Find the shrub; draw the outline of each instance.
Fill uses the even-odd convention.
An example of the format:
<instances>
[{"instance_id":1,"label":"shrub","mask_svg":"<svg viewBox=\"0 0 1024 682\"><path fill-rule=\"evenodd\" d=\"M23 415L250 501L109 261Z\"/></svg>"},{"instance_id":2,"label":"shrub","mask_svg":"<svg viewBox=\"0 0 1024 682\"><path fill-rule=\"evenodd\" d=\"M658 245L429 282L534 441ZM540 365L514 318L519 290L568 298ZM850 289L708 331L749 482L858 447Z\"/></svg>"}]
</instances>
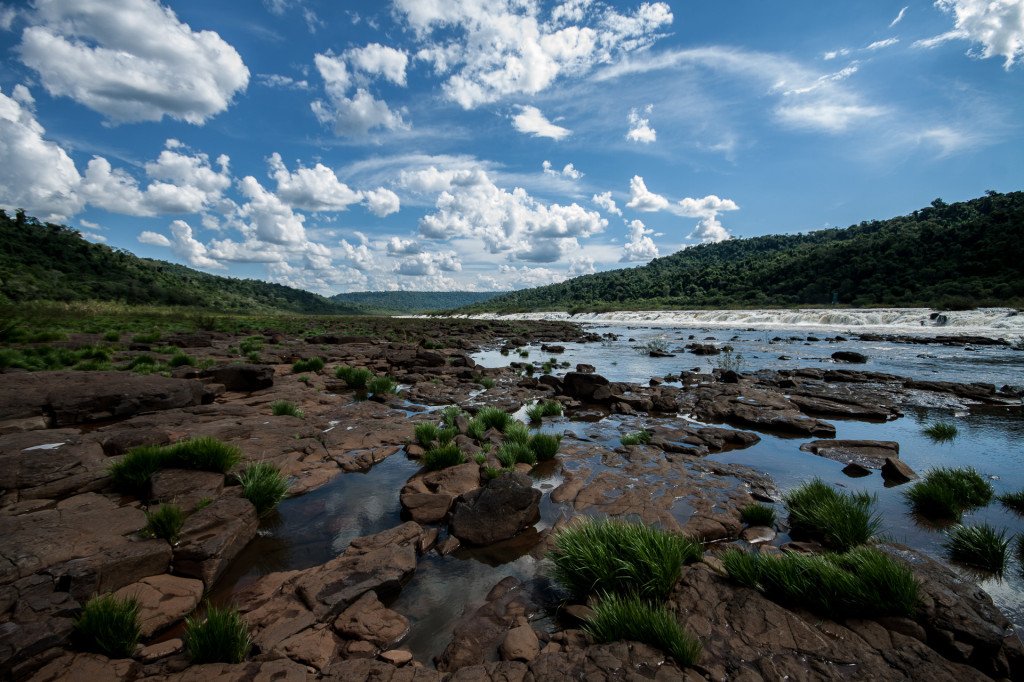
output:
<instances>
[{"instance_id":1,"label":"shrub","mask_svg":"<svg viewBox=\"0 0 1024 682\"><path fill-rule=\"evenodd\" d=\"M957 428L953 423L938 422L928 426L924 429L924 433L935 442L946 442L954 439L958 432Z\"/></svg>"},{"instance_id":2,"label":"shrub","mask_svg":"<svg viewBox=\"0 0 1024 682\"><path fill-rule=\"evenodd\" d=\"M482 423L485 429L494 428L503 433L504 433L507 427L515 421L511 415L503 410L493 407L485 407L480 409L476 415L475 419Z\"/></svg>"},{"instance_id":3,"label":"shrub","mask_svg":"<svg viewBox=\"0 0 1024 682\"><path fill-rule=\"evenodd\" d=\"M538 433L530 437L529 446L534 453L538 461L547 461L553 459L557 454L562 436Z\"/></svg>"},{"instance_id":4,"label":"shrub","mask_svg":"<svg viewBox=\"0 0 1024 682\"><path fill-rule=\"evenodd\" d=\"M151 478L154 473L167 465L168 457L167 448L159 446L140 446L130 450L123 458L110 466L108 472L113 480L113 485L120 493L144 497L148 491Z\"/></svg>"},{"instance_id":5,"label":"shrub","mask_svg":"<svg viewBox=\"0 0 1024 682\"><path fill-rule=\"evenodd\" d=\"M273 510L281 500L285 498L287 491L287 483L277 467L265 462L259 462L249 465L245 470L236 476L243 488L242 495L254 505L258 514L262 516Z\"/></svg>"},{"instance_id":6,"label":"shrub","mask_svg":"<svg viewBox=\"0 0 1024 682\"><path fill-rule=\"evenodd\" d=\"M532 465L536 464L537 460L535 453L527 442L511 441L505 441L499 448L496 454L497 459L501 462L504 467L511 469L518 463L524 463Z\"/></svg>"},{"instance_id":7,"label":"shrub","mask_svg":"<svg viewBox=\"0 0 1024 682\"><path fill-rule=\"evenodd\" d=\"M699 658L702 648L699 640L684 631L673 614L665 608L634 597L609 594L602 596L594 608L594 615L584 626L584 630L601 643L623 640L639 641L655 647L672 656L680 666L693 665Z\"/></svg>"},{"instance_id":8,"label":"shrub","mask_svg":"<svg viewBox=\"0 0 1024 682\"><path fill-rule=\"evenodd\" d=\"M465 457L457 445L452 443L445 445L441 445L427 450L422 459L424 466L429 470L433 471L465 463Z\"/></svg>"},{"instance_id":9,"label":"shrub","mask_svg":"<svg viewBox=\"0 0 1024 682\"><path fill-rule=\"evenodd\" d=\"M742 522L751 526L773 526L775 522L775 509L767 505L758 503L751 503L740 509L740 517Z\"/></svg>"},{"instance_id":10,"label":"shrub","mask_svg":"<svg viewBox=\"0 0 1024 682\"><path fill-rule=\"evenodd\" d=\"M958 521L966 510L987 505L992 499L994 492L992 486L973 468L940 468L929 471L921 481L913 485L905 494L915 512L930 519Z\"/></svg>"},{"instance_id":11,"label":"shrub","mask_svg":"<svg viewBox=\"0 0 1024 682\"><path fill-rule=\"evenodd\" d=\"M437 439L439 429L435 424L427 422L418 423L414 428L414 435L417 442L425 448L429 448L433 441Z\"/></svg>"},{"instance_id":12,"label":"shrub","mask_svg":"<svg viewBox=\"0 0 1024 682\"><path fill-rule=\"evenodd\" d=\"M753 554L734 549L728 550L722 557L727 572L731 578L744 585L758 590L771 599L787 605L804 608L832 618L855 617L910 616L918 606L918 584L909 568L874 548L859 547L840 554L807 555L798 553L772 554Z\"/></svg>"},{"instance_id":13,"label":"shrub","mask_svg":"<svg viewBox=\"0 0 1024 682\"><path fill-rule=\"evenodd\" d=\"M998 498L1004 506L1020 514L1024 514L1024 490L1022 490L1017 492L1005 494Z\"/></svg>"},{"instance_id":14,"label":"shrub","mask_svg":"<svg viewBox=\"0 0 1024 682\"><path fill-rule=\"evenodd\" d=\"M366 387L367 383L373 376L372 372L366 368L360 367L339 366L336 371L336 377L344 381L348 387L358 390Z\"/></svg>"},{"instance_id":15,"label":"shrub","mask_svg":"<svg viewBox=\"0 0 1024 682\"><path fill-rule=\"evenodd\" d=\"M373 395L379 395L394 394L397 389L397 385L390 377L384 376L375 376L367 382L366 388L368 392Z\"/></svg>"},{"instance_id":16,"label":"shrub","mask_svg":"<svg viewBox=\"0 0 1024 682\"><path fill-rule=\"evenodd\" d=\"M874 497L865 493L839 493L820 479L815 479L787 494L784 499L789 512L789 520L792 534L809 536L838 551L845 551L868 541L880 526L880 518L872 512Z\"/></svg>"},{"instance_id":17,"label":"shrub","mask_svg":"<svg viewBox=\"0 0 1024 682\"><path fill-rule=\"evenodd\" d=\"M190 366L194 366L195 360L193 357L178 350L170 359L167 364L171 367Z\"/></svg>"},{"instance_id":18,"label":"shrub","mask_svg":"<svg viewBox=\"0 0 1024 682\"><path fill-rule=\"evenodd\" d=\"M1006 563L1010 541L1006 536L1005 530L999 531L986 523L976 526L956 525L948 531L948 538L944 545L953 560L994 573L1002 573Z\"/></svg>"},{"instance_id":19,"label":"shrub","mask_svg":"<svg viewBox=\"0 0 1024 682\"><path fill-rule=\"evenodd\" d=\"M204 621L191 617L186 619L183 640L186 652L193 663L211 663L216 662L239 663L244 660L250 648L250 640L246 625L237 610L230 608L219 608L208 604Z\"/></svg>"},{"instance_id":20,"label":"shrub","mask_svg":"<svg viewBox=\"0 0 1024 682\"><path fill-rule=\"evenodd\" d=\"M284 400L279 400L271 403L271 408L273 416L291 416L301 418L305 415L303 412L298 406L291 402Z\"/></svg>"},{"instance_id":21,"label":"shrub","mask_svg":"<svg viewBox=\"0 0 1024 682\"><path fill-rule=\"evenodd\" d=\"M641 430L624 435L620 440L621 444L625 446L630 445L645 445L651 442L652 433L646 430Z\"/></svg>"},{"instance_id":22,"label":"shrub","mask_svg":"<svg viewBox=\"0 0 1024 682\"><path fill-rule=\"evenodd\" d=\"M185 516L180 507L172 504L162 504L158 509L146 512L146 532L154 537L165 539L173 543L177 539L185 520Z\"/></svg>"},{"instance_id":23,"label":"shrub","mask_svg":"<svg viewBox=\"0 0 1024 682\"><path fill-rule=\"evenodd\" d=\"M292 369L293 373L314 372L318 372L324 368L324 360L320 356L307 359L302 359L294 363Z\"/></svg>"},{"instance_id":24,"label":"shrub","mask_svg":"<svg viewBox=\"0 0 1024 682\"><path fill-rule=\"evenodd\" d=\"M548 555L554 565L554 577L580 601L592 593L613 593L634 595L645 599L664 600L678 579L683 564L698 560L703 553L699 544L681 535L642 525L613 520L584 520L556 532L553 549Z\"/></svg>"},{"instance_id":25,"label":"shrub","mask_svg":"<svg viewBox=\"0 0 1024 682\"><path fill-rule=\"evenodd\" d=\"M141 629L139 617L140 605L137 599L133 597L122 599L110 594L95 596L87 601L81 613L74 623L76 634L90 648L112 658L126 658L132 655L141 636Z\"/></svg>"},{"instance_id":26,"label":"shrub","mask_svg":"<svg viewBox=\"0 0 1024 682\"><path fill-rule=\"evenodd\" d=\"M440 413L442 421L447 427L454 427L457 419L466 413L457 405L451 405L444 408Z\"/></svg>"},{"instance_id":27,"label":"shrub","mask_svg":"<svg viewBox=\"0 0 1024 682\"><path fill-rule=\"evenodd\" d=\"M167 466L195 469L225 473L235 466L241 459L241 451L235 446L227 444L213 437L198 437L187 440L180 441L166 448L169 453Z\"/></svg>"}]
</instances>

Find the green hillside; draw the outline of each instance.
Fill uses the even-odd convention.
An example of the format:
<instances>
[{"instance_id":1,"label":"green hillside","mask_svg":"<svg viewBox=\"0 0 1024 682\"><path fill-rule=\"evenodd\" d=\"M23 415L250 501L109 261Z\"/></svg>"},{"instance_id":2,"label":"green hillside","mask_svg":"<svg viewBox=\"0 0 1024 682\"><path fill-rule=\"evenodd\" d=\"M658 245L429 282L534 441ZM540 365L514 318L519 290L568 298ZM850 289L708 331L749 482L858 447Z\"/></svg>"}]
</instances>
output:
<instances>
[{"instance_id":1,"label":"green hillside","mask_svg":"<svg viewBox=\"0 0 1024 682\"><path fill-rule=\"evenodd\" d=\"M384 291L380 292L359 292L338 294L329 299L340 304L359 307L374 312L385 314L420 313L450 310L484 302L497 296L504 292L438 291Z\"/></svg>"},{"instance_id":2,"label":"green hillside","mask_svg":"<svg viewBox=\"0 0 1024 682\"><path fill-rule=\"evenodd\" d=\"M64 226L40 222L24 215L10 216L0 209L0 302L19 302L37 300L68 301L118 301L130 304L188 306L225 311L255 312L284 311L302 313L333 314L359 313L358 309L340 305L313 293L251 279L244 280L210 275L183 266L162 261L140 258L126 251L88 242L75 230Z\"/></svg>"},{"instance_id":3,"label":"green hillside","mask_svg":"<svg viewBox=\"0 0 1024 682\"><path fill-rule=\"evenodd\" d=\"M650 262L645 266L586 275L557 284L505 294L468 309L474 311L589 310L680 308L709 308L828 305L834 302L856 306L907 306L964 307L1024 304L1024 192L1001 193L989 192L983 197L949 205L937 199L931 205L906 216L802 234L764 236L696 246Z\"/></svg>"}]
</instances>

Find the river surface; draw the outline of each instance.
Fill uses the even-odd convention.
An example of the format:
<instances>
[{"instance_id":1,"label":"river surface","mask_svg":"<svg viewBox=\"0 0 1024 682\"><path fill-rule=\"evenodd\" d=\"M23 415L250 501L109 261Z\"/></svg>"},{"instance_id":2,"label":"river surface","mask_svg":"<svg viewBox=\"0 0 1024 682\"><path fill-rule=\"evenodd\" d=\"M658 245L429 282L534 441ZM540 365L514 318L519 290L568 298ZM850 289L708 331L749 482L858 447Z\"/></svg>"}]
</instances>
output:
<instances>
[{"instance_id":1,"label":"river surface","mask_svg":"<svg viewBox=\"0 0 1024 682\"><path fill-rule=\"evenodd\" d=\"M612 335L601 343L565 344L565 352L554 356L559 364L589 363L610 380L646 383L651 378L696 368L706 372L726 362L743 373L767 368L836 367L830 356L836 350L853 350L869 355L869 362L851 367L922 379L1024 385L1024 352L1005 346L953 346L857 341L855 333L981 335L1016 342L1024 333L1024 318L1006 311L951 314L944 327L935 327L928 311L844 311L832 324L822 311L748 311L704 312L672 317L664 313L624 313L582 319L565 315L530 316L545 319L573 319L595 333ZM342 474L323 487L282 503L277 514L263 523L258 538L246 548L217 585L211 597L214 602L228 601L239 588L270 572L306 568L326 562L343 552L350 539L392 527L402 522L398 491L419 466L399 451L365 473ZM991 481L997 494L1024 489L1024 419L1020 409L977 410L947 397L921 393L900 419L885 423L834 420L838 438L892 440L900 443L900 456L919 473L938 466L973 466ZM391 605L410 619L413 629L402 644L424 663L442 653L460 616L481 604L488 591L504 576L544 580L544 564L528 554L530 542L514 542L489 550L460 550L444 558L432 552L421 559L413 579ZM710 459L749 466L772 476L782 493L816 476L850 490L876 494L884 537L918 548L946 564L943 529L920 523L910 514L901 487L887 488L878 473L857 480L842 473L843 464L798 450L807 439L762 435L761 442L750 448L712 455ZM983 576L953 565L966 580L978 582L1018 627L1024 626L1024 571L1015 553L1002 577ZM546 418L544 432L568 432L614 447L622 434L638 425L621 426L616 416L595 423ZM556 466L535 469L535 486L543 491L541 529L551 526L566 510L550 501L549 492L561 482ZM1013 534L1024 533L1024 518L995 503L965 516L964 523L988 522ZM505 367L511 362L542 362L552 357L534 345L503 355L497 348L474 354L474 360L487 367ZM925 436L922 427L940 420L953 422L960 432L952 442L937 444ZM733 346L730 354L697 357L682 348L693 342ZM655 345L677 353L675 357L651 358L647 351ZM828 341L838 335L849 340Z\"/></svg>"}]
</instances>

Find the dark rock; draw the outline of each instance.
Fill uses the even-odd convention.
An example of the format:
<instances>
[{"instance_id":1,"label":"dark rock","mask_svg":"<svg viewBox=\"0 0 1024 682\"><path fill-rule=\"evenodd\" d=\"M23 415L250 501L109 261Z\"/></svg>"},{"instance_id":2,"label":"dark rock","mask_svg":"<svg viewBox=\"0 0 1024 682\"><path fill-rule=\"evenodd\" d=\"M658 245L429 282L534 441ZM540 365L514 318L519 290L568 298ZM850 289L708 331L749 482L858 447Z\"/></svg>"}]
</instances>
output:
<instances>
[{"instance_id":1,"label":"dark rock","mask_svg":"<svg viewBox=\"0 0 1024 682\"><path fill-rule=\"evenodd\" d=\"M266 365L240 364L230 364L211 368L204 372L204 376L208 378L215 383L224 385L226 390L236 392L252 392L272 387L274 383L274 368Z\"/></svg>"},{"instance_id":2,"label":"dark rock","mask_svg":"<svg viewBox=\"0 0 1024 682\"><path fill-rule=\"evenodd\" d=\"M881 473L884 479L889 482L898 484L907 482L919 478L912 468L903 461L894 457L887 457L884 462L881 468Z\"/></svg>"},{"instance_id":3,"label":"dark rock","mask_svg":"<svg viewBox=\"0 0 1024 682\"><path fill-rule=\"evenodd\" d=\"M609 380L601 375L592 373L567 372L562 380L564 394L582 401L601 400L610 395ZM606 392L598 393L599 397L594 396L599 390L604 388Z\"/></svg>"},{"instance_id":4,"label":"dark rock","mask_svg":"<svg viewBox=\"0 0 1024 682\"><path fill-rule=\"evenodd\" d=\"M831 354L832 359L837 362L858 363L866 363L869 358L865 355L861 353L853 351L838 351Z\"/></svg>"},{"instance_id":5,"label":"dark rock","mask_svg":"<svg viewBox=\"0 0 1024 682\"><path fill-rule=\"evenodd\" d=\"M584 363L578 363L576 366L576 372L584 374L592 374L596 372L596 368L592 365Z\"/></svg>"},{"instance_id":6,"label":"dark rock","mask_svg":"<svg viewBox=\"0 0 1024 682\"><path fill-rule=\"evenodd\" d=\"M522 530L535 524L540 519L539 504L541 492L532 487L532 479L525 474L511 473L502 475L488 482L486 486L461 496L456 503L452 513L451 533L468 544L485 545L512 537Z\"/></svg>"},{"instance_id":7,"label":"dark rock","mask_svg":"<svg viewBox=\"0 0 1024 682\"><path fill-rule=\"evenodd\" d=\"M899 459L899 443L892 441L857 440L815 440L801 445L800 449L838 462L855 463L870 469L880 469L887 458Z\"/></svg>"},{"instance_id":8,"label":"dark rock","mask_svg":"<svg viewBox=\"0 0 1024 682\"><path fill-rule=\"evenodd\" d=\"M718 355L723 351L713 344L701 344L695 343L693 344L687 344L686 349L690 352L699 356L705 356Z\"/></svg>"},{"instance_id":9,"label":"dark rock","mask_svg":"<svg viewBox=\"0 0 1024 682\"><path fill-rule=\"evenodd\" d=\"M871 474L871 470L855 462L851 462L842 469L842 472L846 475L853 478L858 478L870 475Z\"/></svg>"},{"instance_id":10,"label":"dark rock","mask_svg":"<svg viewBox=\"0 0 1024 682\"><path fill-rule=\"evenodd\" d=\"M179 543L174 548L174 572L179 575L200 579L209 589L231 561L256 534L258 523L255 507L246 499L239 497L221 497L208 506L196 512L187 519L181 531Z\"/></svg>"},{"instance_id":11,"label":"dark rock","mask_svg":"<svg viewBox=\"0 0 1024 682\"><path fill-rule=\"evenodd\" d=\"M542 344L540 351L553 354L560 354L565 352L565 347L561 345L550 345Z\"/></svg>"}]
</instances>

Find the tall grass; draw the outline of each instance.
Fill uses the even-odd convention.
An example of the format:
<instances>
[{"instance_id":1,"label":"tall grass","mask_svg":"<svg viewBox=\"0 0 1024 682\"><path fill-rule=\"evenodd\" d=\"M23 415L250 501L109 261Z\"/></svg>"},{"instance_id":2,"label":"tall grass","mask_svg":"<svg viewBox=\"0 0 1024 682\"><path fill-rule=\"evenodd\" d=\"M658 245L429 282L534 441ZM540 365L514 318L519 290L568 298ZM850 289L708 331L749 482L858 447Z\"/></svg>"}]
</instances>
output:
<instances>
[{"instance_id":1,"label":"tall grass","mask_svg":"<svg viewBox=\"0 0 1024 682\"><path fill-rule=\"evenodd\" d=\"M139 446L131 450L123 457L109 467L108 472L116 489L121 493L141 497L146 495L153 474L157 471L166 466L168 459L165 448L160 446Z\"/></svg>"},{"instance_id":2,"label":"tall grass","mask_svg":"<svg viewBox=\"0 0 1024 682\"><path fill-rule=\"evenodd\" d=\"M469 421L465 434L477 441L483 441L484 439L487 428L481 420L475 418Z\"/></svg>"},{"instance_id":3,"label":"tall grass","mask_svg":"<svg viewBox=\"0 0 1024 682\"><path fill-rule=\"evenodd\" d=\"M422 459L423 464L427 469L432 471L462 464L466 461L463 454L457 445L450 443L450 444L437 446L426 451Z\"/></svg>"},{"instance_id":4,"label":"tall grass","mask_svg":"<svg viewBox=\"0 0 1024 682\"><path fill-rule=\"evenodd\" d=\"M527 409L526 414L531 423L540 424L545 416L561 416L563 412L561 403L554 400L542 400Z\"/></svg>"},{"instance_id":5,"label":"tall grass","mask_svg":"<svg viewBox=\"0 0 1024 682\"><path fill-rule=\"evenodd\" d=\"M938 468L929 471L922 480L912 486L905 494L914 511L928 518L938 520L959 521L965 511L987 505L995 494L992 487L973 467L965 468Z\"/></svg>"},{"instance_id":6,"label":"tall grass","mask_svg":"<svg viewBox=\"0 0 1024 682\"><path fill-rule=\"evenodd\" d=\"M168 466L195 469L225 473L238 464L241 459L241 451L237 447L223 442L213 437L204 436L181 441L170 446L166 446L169 459Z\"/></svg>"},{"instance_id":7,"label":"tall grass","mask_svg":"<svg viewBox=\"0 0 1024 682\"><path fill-rule=\"evenodd\" d=\"M368 381L374 376L369 369L361 367L339 366L336 370L336 377L345 382L347 386L353 389L360 390L365 388Z\"/></svg>"},{"instance_id":8,"label":"tall grass","mask_svg":"<svg viewBox=\"0 0 1024 682\"><path fill-rule=\"evenodd\" d=\"M1024 490L1014 492L1002 495L998 498L1002 505L1020 514L1024 514Z\"/></svg>"},{"instance_id":9,"label":"tall grass","mask_svg":"<svg viewBox=\"0 0 1024 682\"><path fill-rule=\"evenodd\" d=\"M459 405L449 405L440 411L441 421L448 427L455 427L456 421L458 418L466 414Z\"/></svg>"},{"instance_id":10,"label":"tall grass","mask_svg":"<svg viewBox=\"0 0 1024 682\"><path fill-rule=\"evenodd\" d=\"M433 442L438 436L439 429L437 425L427 422L418 423L414 428L414 436L416 441L425 448L429 448Z\"/></svg>"},{"instance_id":11,"label":"tall grass","mask_svg":"<svg viewBox=\"0 0 1024 682\"><path fill-rule=\"evenodd\" d=\"M183 640L186 652L191 661L196 664L217 662L232 663L241 663L247 655L251 646L247 627L237 610L230 608L222 608L208 605L204 619L192 617L186 619Z\"/></svg>"},{"instance_id":12,"label":"tall grass","mask_svg":"<svg viewBox=\"0 0 1024 682\"><path fill-rule=\"evenodd\" d=\"M776 517L774 508L760 503L751 503L740 509L740 517L742 522L750 526L765 526L770 527L774 525Z\"/></svg>"},{"instance_id":13,"label":"tall grass","mask_svg":"<svg viewBox=\"0 0 1024 682\"><path fill-rule=\"evenodd\" d=\"M792 606L801 607L832 618L855 617L910 616L919 604L919 585L908 567L874 548L859 547L840 554L809 555L790 553L780 555L748 553L732 548L721 557L729 576L741 584L756 589L775 601Z\"/></svg>"},{"instance_id":14,"label":"tall grass","mask_svg":"<svg viewBox=\"0 0 1024 682\"><path fill-rule=\"evenodd\" d=\"M293 373L298 374L306 372L318 372L324 368L324 360L320 356L307 359L301 359L295 362L292 367Z\"/></svg>"},{"instance_id":15,"label":"tall grass","mask_svg":"<svg viewBox=\"0 0 1024 682\"><path fill-rule=\"evenodd\" d=\"M173 543L178 537L185 520L185 515L181 508L173 504L163 504L155 510L146 512L146 532L154 537L165 539Z\"/></svg>"},{"instance_id":16,"label":"tall grass","mask_svg":"<svg viewBox=\"0 0 1024 682\"><path fill-rule=\"evenodd\" d=\"M865 493L840 493L820 479L815 479L784 495L784 500L789 512L789 520L792 534L810 537L837 551L846 551L869 540L879 528L881 520L873 511L874 497Z\"/></svg>"},{"instance_id":17,"label":"tall grass","mask_svg":"<svg viewBox=\"0 0 1024 682\"><path fill-rule=\"evenodd\" d=\"M1010 541L1005 530L998 531L987 523L976 526L956 525L949 530L945 546L953 560L987 571L999 574L1003 572L1007 561Z\"/></svg>"},{"instance_id":18,"label":"tall grass","mask_svg":"<svg viewBox=\"0 0 1024 682\"><path fill-rule=\"evenodd\" d=\"M531 434L528 428L522 422L514 421L506 426L503 435L503 441L524 444L529 444Z\"/></svg>"},{"instance_id":19,"label":"tall grass","mask_svg":"<svg viewBox=\"0 0 1024 682\"><path fill-rule=\"evenodd\" d=\"M684 631L673 614L663 606L656 605L633 596L621 596L614 594L603 595L594 608L594 616L584 625L584 629L599 642L610 642L622 640L640 641L660 649L674 658L680 666L690 666L698 661L702 648L699 640Z\"/></svg>"},{"instance_id":20,"label":"tall grass","mask_svg":"<svg viewBox=\"0 0 1024 682\"><path fill-rule=\"evenodd\" d=\"M958 432L957 428L954 424L945 422L937 422L926 427L923 431L929 438L935 442L944 442L952 440L957 436Z\"/></svg>"},{"instance_id":21,"label":"tall grass","mask_svg":"<svg viewBox=\"0 0 1024 682\"><path fill-rule=\"evenodd\" d=\"M645 445L650 443L652 436L651 432L644 430L639 430L641 431L632 432L622 436L620 440L621 444L625 446L632 445Z\"/></svg>"},{"instance_id":22,"label":"tall grass","mask_svg":"<svg viewBox=\"0 0 1024 682\"><path fill-rule=\"evenodd\" d=\"M258 515L263 516L272 511L285 497L287 493L287 483L277 467L269 463L263 462L258 462L250 465L237 476L243 490L242 495L252 503L256 508Z\"/></svg>"},{"instance_id":23,"label":"tall grass","mask_svg":"<svg viewBox=\"0 0 1024 682\"><path fill-rule=\"evenodd\" d=\"M278 400L271 403L271 411L274 416L291 416L301 418L304 416L303 411L296 405L290 401L282 400Z\"/></svg>"},{"instance_id":24,"label":"tall grass","mask_svg":"<svg viewBox=\"0 0 1024 682\"><path fill-rule=\"evenodd\" d=\"M503 442L499 447L495 455L505 468L511 469L518 463L523 463L531 465L537 464L537 456L529 444L529 441L523 442L517 440Z\"/></svg>"},{"instance_id":25,"label":"tall grass","mask_svg":"<svg viewBox=\"0 0 1024 682\"><path fill-rule=\"evenodd\" d=\"M366 389L370 394L379 396L381 395L394 394L397 389L397 383L389 377L385 376L376 376L369 380L366 385Z\"/></svg>"},{"instance_id":26,"label":"tall grass","mask_svg":"<svg viewBox=\"0 0 1024 682\"><path fill-rule=\"evenodd\" d=\"M554 435L539 433L531 436L529 441L529 445L536 457L537 461L547 461L553 459L557 454L562 437L559 435Z\"/></svg>"},{"instance_id":27,"label":"tall grass","mask_svg":"<svg viewBox=\"0 0 1024 682\"><path fill-rule=\"evenodd\" d=\"M84 642L86 646L111 658L126 658L132 655L141 637L140 614L140 605L137 599L132 597L122 599L110 594L90 598L84 606L82 612L74 622L75 634Z\"/></svg>"},{"instance_id":28,"label":"tall grass","mask_svg":"<svg viewBox=\"0 0 1024 682\"><path fill-rule=\"evenodd\" d=\"M681 535L642 525L613 520L584 520L556 532L553 549L548 556L554 564L554 578L580 601L593 593L632 595L663 602L679 578L683 564L698 560L703 553L699 544Z\"/></svg>"},{"instance_id":29,"label":"tall grass","mask_svg":"<svg viewBox=\"0 0 1024 682\"><path fill-rule=\"evenodd\" d=\"M241 451L236 447L222 442L212 437L199 437L164 446L140 446L132 449L120 460L109 467L108 472L116 489L122 493L145 497L153 474L164 468L188 468L225 473L236 465L241 459Z\"/></svg>"},{"instance_id":30,"label":"tall grass","mask_svg":"<svg viewBox=\"0 0 1024 682\"><path fill-rule=\"evenodd\" d=\"M485 430L492 428L496 429L500 432L504 433L508 426L515 421L512 415L498 408L492 407L484 407L479 410L475 417L484 427Z\"/></svg>"}]
</instances>

